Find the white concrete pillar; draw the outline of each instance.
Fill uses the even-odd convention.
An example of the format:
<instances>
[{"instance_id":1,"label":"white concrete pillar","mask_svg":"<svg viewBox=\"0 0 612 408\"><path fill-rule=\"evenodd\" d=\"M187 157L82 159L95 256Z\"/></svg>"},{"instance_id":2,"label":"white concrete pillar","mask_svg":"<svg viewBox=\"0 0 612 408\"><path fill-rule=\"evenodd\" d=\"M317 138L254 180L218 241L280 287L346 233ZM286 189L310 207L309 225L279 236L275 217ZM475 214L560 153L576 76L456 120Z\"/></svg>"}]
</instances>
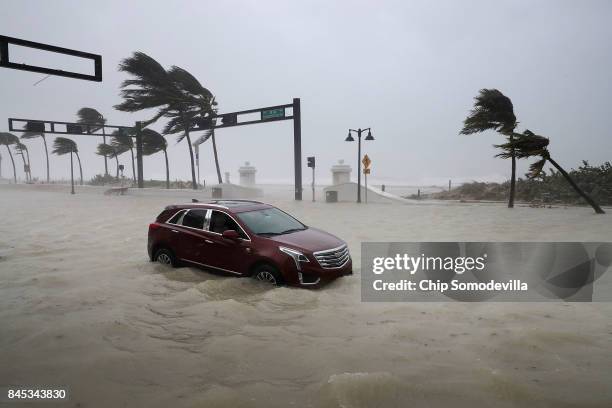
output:
<instances>
[{"instance_id":1,"label":"white concrete pillar","mask_svg":"<svg viewBox=\"0 0 612 408\"><path fill-rule=\"evenodd\" d=\"M253 186L256 184L255 180L256 168L250 165L250 162L245 162L244 166L241 166L238 171L239 171L240 185L245 186Z\"/></svg>"},{"instance_id":2,"label":"white concrete pillar","mask_svg":"<svg viewBox=\"0 0 612 408\"><path fill-rule=\"evenodd\" d=\"M331 166L332 178L332 185L336 185L340 184L349 183L350 182L351 166L346 164L344 164L344 160L338 160L338 164Z\"/></svg>"}]
</instances>

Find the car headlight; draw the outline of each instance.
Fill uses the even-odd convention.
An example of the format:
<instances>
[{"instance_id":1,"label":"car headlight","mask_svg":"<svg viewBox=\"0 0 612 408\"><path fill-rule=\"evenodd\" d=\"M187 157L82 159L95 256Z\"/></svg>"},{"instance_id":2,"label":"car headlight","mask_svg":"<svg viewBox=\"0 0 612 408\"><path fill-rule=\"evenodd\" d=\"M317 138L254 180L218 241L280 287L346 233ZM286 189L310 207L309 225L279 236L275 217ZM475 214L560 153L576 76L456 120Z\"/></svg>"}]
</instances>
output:
<instances>
[{"instance_id":1,"label":"car headlight","mask_svg":"<svg viewBox=\"0 0 612 408\"><path fill-rule=\"evenodd\" d=\"M308 258L302 253L294 249L289 248L285 247L279 247L279 250L288 255L293 259L296 265L297 270L301 272L301 263L305 262L303 263L309 262Z\"/></svg>"}]
</instances>

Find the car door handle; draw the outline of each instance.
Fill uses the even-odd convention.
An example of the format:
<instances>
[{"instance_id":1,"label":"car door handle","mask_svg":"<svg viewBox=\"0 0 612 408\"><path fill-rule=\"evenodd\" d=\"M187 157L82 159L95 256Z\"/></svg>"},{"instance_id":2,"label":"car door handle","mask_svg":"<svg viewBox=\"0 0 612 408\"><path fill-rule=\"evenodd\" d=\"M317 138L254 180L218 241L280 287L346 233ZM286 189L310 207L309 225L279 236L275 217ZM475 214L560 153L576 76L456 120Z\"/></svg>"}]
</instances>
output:
<instances>
[{"instance_id":1,"label":"car door handle","mask_svg":"<svg viewBox=\"0 0 612 408\"><path fill-rule=\"evenodd\" d=\"M213 244L214 242L211 240L205 239L205 242L209 244Z\"/></svg>"},{"instance_id":2,"label":"car door handle","mask_svg":"<svg viewBox=\"0 0 612 408\"><path fill-rule=\"evenodd\" d=\"M171 232L175 233L179 233L179 231L177 230L171 229Z\"/></svg>"}]
</instances>

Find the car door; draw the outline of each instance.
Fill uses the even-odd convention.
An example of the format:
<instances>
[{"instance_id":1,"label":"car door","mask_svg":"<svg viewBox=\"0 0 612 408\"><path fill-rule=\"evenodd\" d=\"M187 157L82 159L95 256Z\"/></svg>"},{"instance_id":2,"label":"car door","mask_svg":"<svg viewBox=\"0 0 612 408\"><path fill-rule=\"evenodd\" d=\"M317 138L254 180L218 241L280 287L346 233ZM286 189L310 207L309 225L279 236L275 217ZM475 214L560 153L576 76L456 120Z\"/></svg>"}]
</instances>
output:
<instances>
[{"instance_id":1,"label":"car door","mask_svg":"<svg viewBox=\"0 0 612 408\"><path fill-rule=\"evenodd\" d=\"M176 235L174 248L177 257L182 260L198 263L202 263L201 260L207 258L207 247L211 242L205 235L204 227L207 223L208 210L204 209L188 209L178 223L173 226Z\"/></svg>"},{"instance_id":2,"label":"car door","mask_svg":"<svg viewBox=\"0 0 612 408\"><path fill-rule=\"evenodd\" d=\"M211 210L208 232L208 236L213 243L210 247L211 257L207 260L207 264L215 268L230 272L243 274L247 272L248 259L251 255L251 242L247 234L231 216L224 212L219 210ZM241 238L237 241L228 240L222 237L222 233L226 230L236 230L239 234Z\"/></svg>"}]
</instances>

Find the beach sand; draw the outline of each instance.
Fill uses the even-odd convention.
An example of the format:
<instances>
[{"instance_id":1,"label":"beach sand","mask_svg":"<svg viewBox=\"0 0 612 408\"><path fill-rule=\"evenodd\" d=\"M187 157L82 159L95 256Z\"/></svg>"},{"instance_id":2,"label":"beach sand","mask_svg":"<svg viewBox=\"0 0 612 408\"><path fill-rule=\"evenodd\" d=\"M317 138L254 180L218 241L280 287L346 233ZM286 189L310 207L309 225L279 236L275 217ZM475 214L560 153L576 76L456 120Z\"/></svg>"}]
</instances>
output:
<instances>
[{"instance_id":1,"label":"beach sand","mask_svg":"<svg viewBox=\"0 0 612 408\"><path fill-rule=\"evenodd\" d=\"M340 279L321 290L274 288L251 279L220 276L191 267L172 269L149 262L146 251L147 226L167 203L184 202L195 193L134 192L124 196L103 196L102 189L79 188L73 197L66 186L0 186L0 385L68 386L70 407L374 407L500 406L561 407L612 407L612 303L362 303L360 299L360 245L362 241L612 241L612 215L596 216L590 208L539 209L520 207L510 210L499 204L333 204L292 201L290 187L263 198L309 224L330 231L348 241L355 263L355 276Z\"/></svg>"}]
</instances>

